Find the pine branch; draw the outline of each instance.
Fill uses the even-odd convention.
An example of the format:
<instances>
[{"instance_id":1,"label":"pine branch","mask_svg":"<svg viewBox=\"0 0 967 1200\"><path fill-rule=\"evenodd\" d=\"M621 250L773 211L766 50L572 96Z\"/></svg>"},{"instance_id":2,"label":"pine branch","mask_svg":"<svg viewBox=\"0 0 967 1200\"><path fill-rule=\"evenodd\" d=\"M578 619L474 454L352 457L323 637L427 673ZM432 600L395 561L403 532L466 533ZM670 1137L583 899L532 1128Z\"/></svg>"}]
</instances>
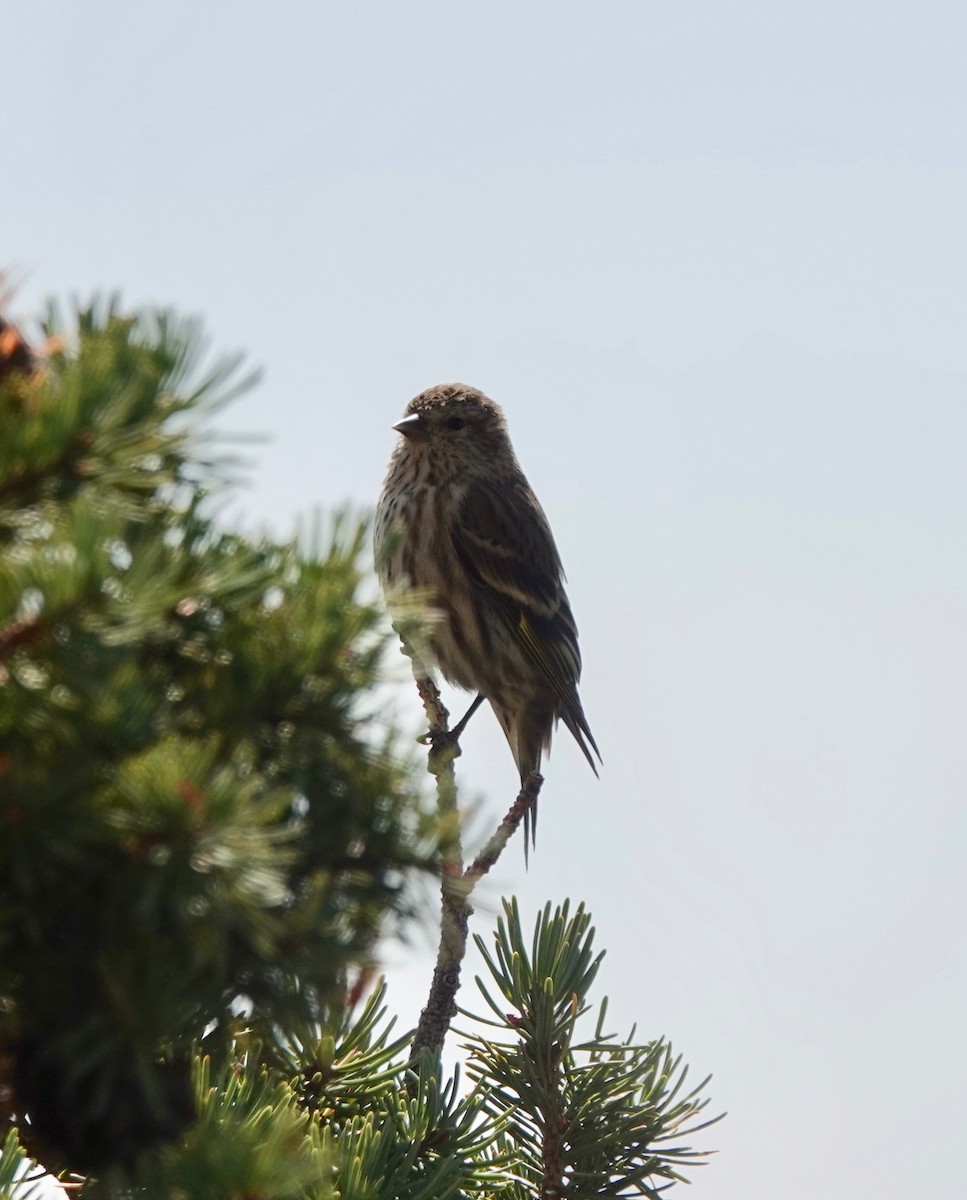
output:
<instances>
[{"instance_id":1,"label":"pine branch","mask_svg":"<svg viewBox=\"0 0 967 1200\"><path fill-rule=\"evenodd\" d=\"M546 905L530 944L525 940L516 901L505 902L491 951L479 937L475 939L499 995L492 997L478 978L478 987L495 1019L479 1023L495 1027L504 1037L471 1035L469 1072L481 1090L484 1107L495 1117L504 1117L521 1172L542 1198L641 1196L655 1200L670 1182L681 1180L683 1166L703 1164L709 1153L673 1143L714 1123L700 1118L709 1101L699 1097L708 1079L682 1096L687 1071L663 1039L637 1045L632 1036L622 1041L605 1032L606 1001L602 1002L592 1038L577 1041L577 1024L589 1010L588 994L604 955L592 953L593 928L582 905L571 918L567 902L554 912Z\"/></svg>"}]
</instances>

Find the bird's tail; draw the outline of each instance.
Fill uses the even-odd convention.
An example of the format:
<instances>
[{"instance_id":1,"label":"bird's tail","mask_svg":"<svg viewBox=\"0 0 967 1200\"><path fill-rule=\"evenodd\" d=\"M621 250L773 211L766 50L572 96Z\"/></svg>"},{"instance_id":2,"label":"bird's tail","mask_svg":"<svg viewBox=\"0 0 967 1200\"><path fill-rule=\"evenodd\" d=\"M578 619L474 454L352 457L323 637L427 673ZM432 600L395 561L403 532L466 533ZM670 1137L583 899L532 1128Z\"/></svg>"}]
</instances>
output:
<instances>
[{"instance_id":1,"label":"bird's tail","mask_svg":"<svg viewBox=\"0 0 967 1200\"><path fill-rule=\"evenodd\" d=\"M491 704L509 744L519 772L522 788L533 772L540 772L543 754L550 751L552 733L558 714L572 734L596 776L598 772L594 756L602 763L602 757L590 729L575 687L573 695L557 714L552 707L532 704L525 707L511 709ZM525 864L528 860L530 848L536 845L537 800L535 799L524 814Z\"/></svg>"},{"instance_id":2,"label":"bird's tail","mask_svg":"<svg viewBox=\"0 0 967 1200\"><path fill-rule=\"evenodd\" d=\"M598 777L598 769L591 752L593 750L598 762L603 764L603 760L599 749L592 734L575 687L572 697L562 710L561 718L579 746L596 777Z\"/></svg>"}]
</instances>

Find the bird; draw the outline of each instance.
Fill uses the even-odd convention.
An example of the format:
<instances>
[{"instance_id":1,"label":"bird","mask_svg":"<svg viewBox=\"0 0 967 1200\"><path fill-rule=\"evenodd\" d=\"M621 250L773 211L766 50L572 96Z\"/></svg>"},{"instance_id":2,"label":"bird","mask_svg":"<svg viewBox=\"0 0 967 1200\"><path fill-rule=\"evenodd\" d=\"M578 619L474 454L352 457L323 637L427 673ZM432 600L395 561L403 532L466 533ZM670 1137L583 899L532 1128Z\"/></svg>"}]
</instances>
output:
<instances>
[{"instance_id":1,"label":"bird","mask_svg":"<svg viewBox=\"0 0 967 1200\"><path fill-rule=\"evenodd\" d=\"M377 572L392 613L393 599L410 590L424 594L436 617L427 630L434 663L448 683L477 694L458 731L483 701L488 701L506 737L523 785L540 767L558 721L563 721L596 775L601 756L577 693L582 666L576 625L564 586L564 570L548 521L515 456L502 408L480 390L462 383L443 383L412 398L394 429L399 433L376 510L373 540Z\"/></svg>"}]
</instances>

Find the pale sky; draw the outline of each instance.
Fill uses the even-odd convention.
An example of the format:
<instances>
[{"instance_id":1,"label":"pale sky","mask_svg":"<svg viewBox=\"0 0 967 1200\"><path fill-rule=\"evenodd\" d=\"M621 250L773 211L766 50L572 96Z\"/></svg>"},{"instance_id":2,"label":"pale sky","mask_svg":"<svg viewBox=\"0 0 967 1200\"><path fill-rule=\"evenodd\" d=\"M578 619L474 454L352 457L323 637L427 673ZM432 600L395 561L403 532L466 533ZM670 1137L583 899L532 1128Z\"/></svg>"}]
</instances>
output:
<instances>
[{"instance_id":1,"label":"pale sky","mask_svg":"<svg viewBox=\"0 0 967 1200\"><path fill-rule=\"evenodd\" d=\"M203 316L215 347L246 350L265 382L221 419L226 428L271 433L241 504L245 520L286 533L315 506L373 505L395 437L390 428L413 393L450 378L480 386L504 406L519 456L556 532L583 641L585 709L606 763L596 783L564 730L546 767L537 848L528 873L515 846L479 902L473 930L488 935L500 894L516 892L530 921L544 901L585 900L608 955L599 979L617 1033L667 1034L730 1117L698 1139L720 1151L688 1193L709 1200L902 1200L963 1194L967 734L967 220L967 12L960 3L565 3L134 4L30 2L4 16L2 261L24 278L14 311L39 312L44 298L119 288L128 304L161 303ZM475 717L458 768L483 836L515 794L515 768L491 713ZM392 1004L412 1023L425 995L433 952L418 941L419 953L386 947ZM421 716L413 690L401 682L396 711L416 730Z\"/></svg>"}]
</instances>

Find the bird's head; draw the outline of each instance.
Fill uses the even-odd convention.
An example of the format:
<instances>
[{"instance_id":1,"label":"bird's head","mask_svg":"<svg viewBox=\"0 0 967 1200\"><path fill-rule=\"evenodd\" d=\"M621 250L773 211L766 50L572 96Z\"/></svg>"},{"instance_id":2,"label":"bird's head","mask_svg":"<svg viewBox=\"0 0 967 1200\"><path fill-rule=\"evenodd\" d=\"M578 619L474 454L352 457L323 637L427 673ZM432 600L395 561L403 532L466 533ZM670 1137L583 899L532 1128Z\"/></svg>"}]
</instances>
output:
<instances>
[{"instance_id":1,"label":"bird's head","mask_svg":"<svg viewBox=\"0 0 967 1200\"><path fill-rule=\"evenodd\" d=\"M424 456L432 461L437 473L447 476L478 469L517 466L500 406L477 389L460 383L436 385L414 398L407 406L404 418L393 427L402 435L401 453Z\"/></svg>"}]
</instances>

